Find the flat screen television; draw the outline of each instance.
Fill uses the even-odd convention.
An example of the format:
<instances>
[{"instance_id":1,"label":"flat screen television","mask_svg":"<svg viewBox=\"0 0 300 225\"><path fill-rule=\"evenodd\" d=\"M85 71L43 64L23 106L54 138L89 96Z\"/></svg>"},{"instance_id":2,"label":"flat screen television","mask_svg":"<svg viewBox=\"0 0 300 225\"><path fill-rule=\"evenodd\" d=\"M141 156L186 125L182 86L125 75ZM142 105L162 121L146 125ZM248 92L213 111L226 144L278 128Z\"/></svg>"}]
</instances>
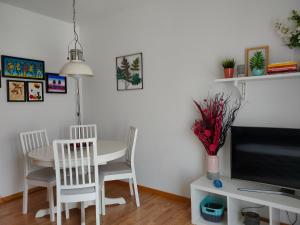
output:
<instances>
[{"instance_id":1,"label":"flat screen television","mask_svg":"<svg viewBox=\"0 0 300 225\"><path fill-rule=\"evenodd\" d=\"M231 129L231 178L252 181L274 185L296 190L300 190L300 129L273 128L255 127L243 127L233 126Z\"/></svg>"}]
</instances>

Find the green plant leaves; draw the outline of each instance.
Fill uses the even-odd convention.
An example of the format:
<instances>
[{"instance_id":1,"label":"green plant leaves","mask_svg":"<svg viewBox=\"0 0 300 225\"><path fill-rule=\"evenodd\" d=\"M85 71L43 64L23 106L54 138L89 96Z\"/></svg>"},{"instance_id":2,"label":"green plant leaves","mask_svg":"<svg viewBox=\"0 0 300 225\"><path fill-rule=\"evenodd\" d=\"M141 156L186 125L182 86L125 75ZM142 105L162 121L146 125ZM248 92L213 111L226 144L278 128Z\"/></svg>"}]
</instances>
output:
<instances>
[{"instance_id":1,"label":"green plant leaves","mask_svg":"<svg viewBox=\"0 0 300 225\"><path fill-rule=\"evenodd\" d=\"M225 59L224 61L223 59L222 65L224 69L229 68L234 68L235 66L235 60L233 59Z\"/></svg>"},{"instance_id":2,"label":"green plant leaves","mask_svg":"<svg viewBox=\"0 0 300 225\"><path fill-rule=\"evenodd\" d=\"M265 68L265 61L264 56L262 52L263 51L257 51L250 60L250 68L251 70L256 69L260 70Z\"/></svg>"},{"instance_id":3,"label":"green plant leaves","mask_svg":"<svg viewBox=\"0 0 300 225\"><path fill-rule=\"evenodd\" d=\"M126 81L132 84L133 85L139 85L142 81L141 77L140 79L140 75L137 71L141 70L140 69L140 61L138 57L134 60L133 61L131 65L125 57L123 57L120 67L118 65L117 70L117 79Z\"/></svg>"}]
</instances>

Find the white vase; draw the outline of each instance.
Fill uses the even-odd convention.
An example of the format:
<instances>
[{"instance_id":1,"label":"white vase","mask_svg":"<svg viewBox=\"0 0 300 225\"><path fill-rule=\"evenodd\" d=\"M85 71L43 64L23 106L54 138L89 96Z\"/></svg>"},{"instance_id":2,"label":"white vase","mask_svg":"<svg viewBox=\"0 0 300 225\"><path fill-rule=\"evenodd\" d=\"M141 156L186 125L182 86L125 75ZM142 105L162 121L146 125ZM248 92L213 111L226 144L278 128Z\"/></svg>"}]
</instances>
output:
<instances>
[{"instance_id":1,"label":"white vase","mask_svg":"<svg viewBox=\"0 0 300 225\"><path fill-rule=\"evenodd\" d=\"M214 155L213 156L211 155L207 155L207 178L211 180L218 179L220 178L219 167L219 160L218 156Z\"/></svg>"},{"instance_id":2,"label":"white vase","mask_svg":"<svg viewBox=\"0 0 300 225\"><path fill-rule=\"evenodd\" d=\"M292 51L294 51L293 56L293 60L298 63L298 71L300 68L300 48L296 48Z\"/></svg>"}]
</instances>

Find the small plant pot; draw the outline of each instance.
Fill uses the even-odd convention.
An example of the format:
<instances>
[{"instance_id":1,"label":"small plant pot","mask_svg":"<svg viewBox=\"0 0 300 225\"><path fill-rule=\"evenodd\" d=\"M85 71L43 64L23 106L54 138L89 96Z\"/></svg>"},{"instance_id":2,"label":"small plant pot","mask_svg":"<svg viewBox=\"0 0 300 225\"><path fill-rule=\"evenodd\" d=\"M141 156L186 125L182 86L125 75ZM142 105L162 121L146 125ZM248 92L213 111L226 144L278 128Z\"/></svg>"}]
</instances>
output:
<instances>
[{"instance_id":1,"label":"small plant pot","mask_svg":"<svg viewBox=\"0 0 300 225\"><path fill-rule=\"evenodd\" d=\"M233 78L234 72L234 68L224 68L224 77L227 78Z\"/></svg>"},{"instance_id":2,"label":"small plant pot","mask_svg":"<svg viewBox=\"0 0 300 225\"><path fill-rule=\"evenodd\" d=\"M264 69L253 69L252 71L252 75L255 76L259 76L264 75Z\"/></svg>"},{"instance_id":3,"label":"small plant pot","mask_svg":"<svg viewBox=\"0 0 300 225\"><path fill-rule=\"evenodd\" d=\"M207 158L207 178L211 180L218 179L220 178L219 167L219 160L218 156L214 155L208 155Z\"/></svg>"}]
</instances>

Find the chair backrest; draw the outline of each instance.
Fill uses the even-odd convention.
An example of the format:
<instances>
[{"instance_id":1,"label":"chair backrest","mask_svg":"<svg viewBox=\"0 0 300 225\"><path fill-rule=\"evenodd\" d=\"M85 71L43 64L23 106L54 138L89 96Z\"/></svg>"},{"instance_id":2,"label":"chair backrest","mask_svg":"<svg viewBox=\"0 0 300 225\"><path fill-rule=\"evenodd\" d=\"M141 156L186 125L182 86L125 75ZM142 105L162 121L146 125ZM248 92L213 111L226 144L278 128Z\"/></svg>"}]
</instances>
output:
<instances>
[{"instance_id":1,"label":"chair backrest","mask_svg":"<svg viewBox=\"0 0 300 225\"><path fill-rule=\"evenodd\" d=\"M54 156L56 176L56 184L58 190L69 189L77 189L89 187L96 187L98 184L98 176L97 153L97 149L96 138L87 138L89 139L54 140L53 145Z\"/></svg>"},{"instance_id":2,"label":"chair backrest","mask_svg":"<svg viewBox=\"0 0 300 225\"><path fill-rule=\"evenodd\" d=\"M35 149L41 148L42 147L49 146L49 141L47 133L48 132L44 129L40 130L38 130L25 132L21 132L20 134L20 138L22 150L25 158L25 174L26 176L31 169L31 164L27 156L28 153Z\"/></svg>"},{"instance_id":3,"label":"chair backrest","mask_svg":"<svg viewBox=\"0 0 300 225\"><path fill-rule=\"evenodd\" d=\"M97 126L95 124L91 124L89 125L76 125L70 126L70 139L78 139L93 138L97 138Z\"/></svg>"},{"instance_id":4,"label":"chair backrest","mask_svg":"<svg viewBox=\"0 0 300 225\"><path fill-rule=\"evenodd\" d=\"M135 150L137 137L138 131L138 129L132 126L129 129L127 145L126 160L132 166L134 166L134 162Z\"/></svg>"}]
</instances>

